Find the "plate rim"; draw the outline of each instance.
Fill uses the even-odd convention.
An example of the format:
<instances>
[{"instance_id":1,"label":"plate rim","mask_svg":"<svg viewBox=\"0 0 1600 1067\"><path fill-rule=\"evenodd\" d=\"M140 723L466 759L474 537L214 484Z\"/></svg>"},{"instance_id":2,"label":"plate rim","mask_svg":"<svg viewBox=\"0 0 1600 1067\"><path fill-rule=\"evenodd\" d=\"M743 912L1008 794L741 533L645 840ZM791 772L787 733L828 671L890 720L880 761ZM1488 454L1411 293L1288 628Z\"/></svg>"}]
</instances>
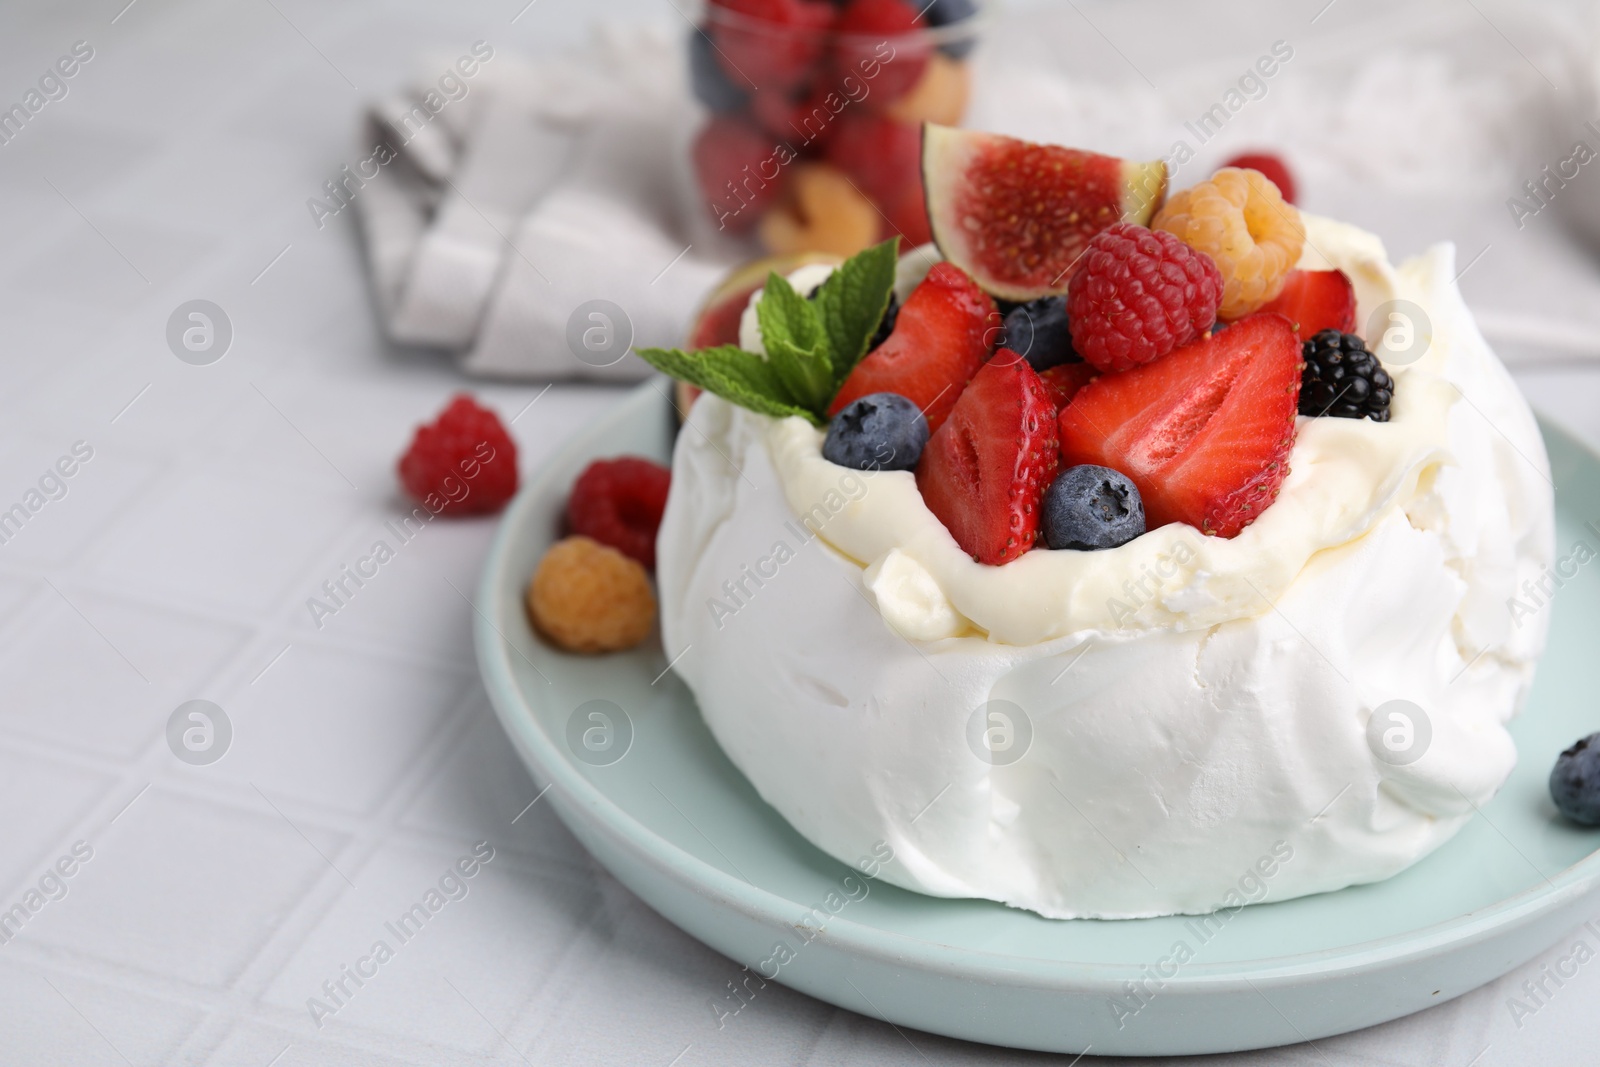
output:
<instances>
[{"instance_id":1,"label":"plate rim","mask_svg":"<svg viewBox=\"0 0 1600 1067\"><path fill-rule=\"evenodd\" d=\"M582 775L532 713L512 673L513 642L492 621L505 616L507 596L514 596L520 619L522 578L512 584L506 571L517 540L526 534L529 514L547 494L558 472L592 450L592 438L651 403L670 403L656 386L657 376L632 389L612 409L549 454L503 514L483 566L474 623L476 658L496 715L548 788L559 785L565 802L586 810L597 827L656 869L671 875L698 895L708 895L762 923L784 928L793 920L788 910L806 905L737 878L650 830ZM1280 984L1374 970L1431 957L1444 948L1466 948L1552 913L1600 888L1600 848L1556 874L1485 907L1423 927L1348 946L1239 961L1187 964L1164 988L1164 994L1266 982ZM861 953L879 961L930 972L1018 981L1080 993L1084 985L1120 990L1122 981L1139 978L1145 963L1107 963L1045 958L948 945L866 924L841 914L829 919L830 940L840 951ZM1545 440L1581 454L1600 469L1600 454L1554 418L1534 412ZM1139 923L1145 919L1092 920L1052 919L1028 912L1046 921ZM1360 887L1348 886L1320 897Z\"/></svg>"}]
</instances>

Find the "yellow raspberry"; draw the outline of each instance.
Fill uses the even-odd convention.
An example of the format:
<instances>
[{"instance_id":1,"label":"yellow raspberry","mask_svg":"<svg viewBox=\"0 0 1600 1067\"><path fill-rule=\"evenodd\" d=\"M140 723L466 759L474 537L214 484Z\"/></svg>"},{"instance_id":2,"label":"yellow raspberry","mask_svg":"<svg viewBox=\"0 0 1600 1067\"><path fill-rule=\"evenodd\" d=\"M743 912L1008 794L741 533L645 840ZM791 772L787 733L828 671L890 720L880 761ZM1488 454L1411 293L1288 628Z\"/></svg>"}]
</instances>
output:
<instances>
[{"instance_id":1,"label":"yellow raspberry","mask_svg":"<svg viewBox=\"0 0 1600 1067\"><path fill-rule=\"evenodd\" d=\"M1219 317L1225 320L1235 320L1259 309L1278 295L1289 271L1299 262L1305 239L1305 227L1296 208L1284 200L1276 186L1257 170L1223 167L1212 178L1173 195L1153 220L1151 228L1168 231L1190 246L1211 256L1225 281Z\"/></svg>"},{"instance_id":2,"label":"yellow raspberry","mask_svg":"<svg viewBox=\"0 0 1600 1067\"><path fill-rule=\"evenodd\" d=\"M536 630L560 647L571 652L596 653L626 649L643 641L651 632L657 607L644 566L617 551L587 537L573 536L558 542L544 555L526 591L526 607Z\"/></svg>"}]
</instances>

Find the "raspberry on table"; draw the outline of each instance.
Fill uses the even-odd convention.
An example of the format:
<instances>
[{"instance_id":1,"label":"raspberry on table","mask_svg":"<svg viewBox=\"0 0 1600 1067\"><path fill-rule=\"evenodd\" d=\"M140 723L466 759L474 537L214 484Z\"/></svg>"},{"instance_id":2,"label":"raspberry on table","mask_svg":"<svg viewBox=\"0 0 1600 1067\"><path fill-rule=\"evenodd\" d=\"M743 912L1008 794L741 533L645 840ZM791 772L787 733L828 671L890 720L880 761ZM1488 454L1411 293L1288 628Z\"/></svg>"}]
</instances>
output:
<instances>
[{"instance_id":1,"label":"raspberry on table","mask_svg":"<svg viewBox=\"0 0 1600 1067\"><path fill-rule=\"evenodd\" d=\"M1297 208L1285 202L1277 187L1258 171L1224 167L1207 180L1171 196L1152 222L1152 228L1168 232L1213 258L1225 284L1219 314L1225 320L1235 320L1257 310L1278 295L1290 270L1298 263L1305 240L1305 229Z\"/></svg>"},{"instance_id":2,"label":"raspberry on table","mask_svg":"<svg viewBox=\"0 0 1600 1067\"><path fill-rule=\"evenodd\" d=\"M1101 371L1123 371L1154 360L1199 338L1215 321L1225 284L1212 257L1187 245L1171 234L1128 223L1116 223L1092 237L1069 283L1065 306L1075 352Z\"/></svg>"},{"instance_id":3,"label":"raspberry on table","mask_svg":"<svg viewBox=\"0 0 1600 1067\"><path fill-rule=\"evenodd\" d=\"M432 424L420 426L398 465L399 478L408 495L436 514L462 515L491 513L500 510L515 494L518 482L516 446L496 414L463 393L456 396Z\"/></svg>"},{"instance_id":4,"label":"raspberry on table","mask_svg":"<svg viewBox=\"0 0 1600 1067\"><path fill-rule=\"evenodd\" d=\"M536 631L566 651L590 654L626 649L642 642L652 630L656 612L656 601L643 566L614 549L586 537L575 536L556 542L544 556L526 590L525 605Z\"/></svg>"},{"instance_id":5,"label":"raspberry on table","mask_svg":"<svg viewBox=\"0 0 1600 1067\"><path fill-rule=\"evenodd\" d=\"M659 464L639 457L623 456L593 462L579 475L569 497L566 511L568 526L572 533L584 536L616 549L649 569L654 569L656 538L670 487L670 471Z\"/></svg>"},{"instance_id":6,"label":"raspberry on table","mask_svg":"<svg viewBox=\"0 0 1600 1067\"><path fill-rule=\"evenodd\" d=\"M1321 331L1302 345L1302 386L1299 398L1299 414L1307 416L1323 416L1358 419L1364 417L1379 423L1388 422L1395 383L1376 356L1369 352L1359 335L1330 330Z\"/></svg>"}]
</instances>

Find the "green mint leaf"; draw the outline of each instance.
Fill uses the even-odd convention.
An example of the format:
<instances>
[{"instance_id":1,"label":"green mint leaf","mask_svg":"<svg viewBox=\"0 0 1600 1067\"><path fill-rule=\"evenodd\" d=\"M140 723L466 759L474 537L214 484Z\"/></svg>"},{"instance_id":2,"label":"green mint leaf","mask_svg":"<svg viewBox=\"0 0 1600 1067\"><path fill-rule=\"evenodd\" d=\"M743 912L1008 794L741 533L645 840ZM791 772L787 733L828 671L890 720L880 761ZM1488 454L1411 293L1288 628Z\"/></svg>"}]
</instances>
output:
<instances>
[{"instance_id":1,"label":"green mint leaf","mask_svg":"<svg viewBox=\"0 0 1600 1067\"><path fill-rule=\"evenodd\" d=\"M885 312L893 289L898 258L898 237L894 237L849 259L831 274L818 291L815 302L832 350L835 393L867 351L867 347Z\"/></svg>"},{"instance_id":2,"label":"green mint leaf","mask_svg":"<svg viewBox=\"0 0 1600 1067\"><path fill-rule=\"evenodd\" d=\"M817 426L827 425L825 410L846 378L864 355L888 305L897 263L898 238L894 238L848 259L823 282L814 300L801 296L784 277L770 273L756 308L766 357L727 345L687 352L678 349L636 348L635 353L655 368L755 412L776 417L800 416Z\"/></svg>"},{"instance_id":3,"label":"green mint leaf","mask_svg":"<svg viewBox=\"0 0 1600 1067\"><path fill-rule=\"evenodd\" d=\"M818 426L822 422L815 413L795 403L790 393L771 366L759 356L731 344L689 352L676 349L642 348L633 351L656 369L755 412L776 417L800 416Z\"/></svg>"},{"instance_id":4,"label":"green mint leaf","mask_svg":"<svg viewBox=\"0 0 1600 1067\"><path fill-rule=\"evenodd\" d=\"M814 411L822 412L835 391L830 343L815 304L796 292L787 280L775 273L770 273L757 306L757 314L769 363L795 400Z\"/></svg>"}]
</instances>

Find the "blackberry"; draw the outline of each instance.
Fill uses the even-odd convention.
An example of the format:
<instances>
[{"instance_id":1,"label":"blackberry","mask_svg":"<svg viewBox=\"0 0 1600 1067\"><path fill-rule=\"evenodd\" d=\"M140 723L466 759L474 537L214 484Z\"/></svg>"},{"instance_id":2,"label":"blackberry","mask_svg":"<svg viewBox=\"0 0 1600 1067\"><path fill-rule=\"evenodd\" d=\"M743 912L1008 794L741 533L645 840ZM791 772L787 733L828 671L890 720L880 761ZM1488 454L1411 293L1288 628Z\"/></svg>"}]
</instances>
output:
<instances>
[{"instance_id":1,"label":"blackberry","mask_svg":"<svg viewBox=\"0 0 1600 1067\"><path fill-rule=\"evenodd\" d=\"M869 352L876 348L889 338L895 327L899 311L899 305L895 294L891 292L884 314L877 328L868 345Z\"/></svg>"},{"instance_id":2,"label":"blackberry","mask_svg":"<svg viewBox=\"0 0 1600 1067\"><path fill-rule=\"evenodd\" d=\"M1320 332L1304 343L1302 351L1304 364L1298 410L1301 415L1359 419L1364 417L1379 423L1389 421L1394 381L1358 336L1329 329Z\"/></svg>"}]
</instances>

